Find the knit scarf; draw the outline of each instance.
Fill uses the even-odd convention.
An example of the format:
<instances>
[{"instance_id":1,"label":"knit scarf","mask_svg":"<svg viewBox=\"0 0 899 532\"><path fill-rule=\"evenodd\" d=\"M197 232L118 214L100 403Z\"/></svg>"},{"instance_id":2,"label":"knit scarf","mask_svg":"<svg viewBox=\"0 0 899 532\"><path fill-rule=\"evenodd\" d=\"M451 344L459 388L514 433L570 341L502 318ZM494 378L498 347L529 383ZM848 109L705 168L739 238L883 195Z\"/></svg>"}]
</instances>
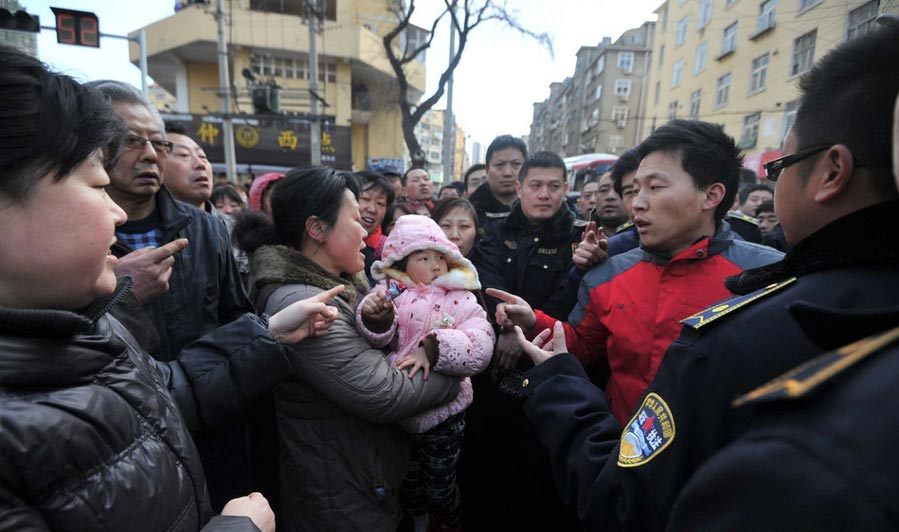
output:
<instances>
[{"instance_id":1,"label":"knit scarf","mask_svg":"<svg viewBox=\"0 0 899 532\"><path fill-rule=\"evenodd\" d=\"M260 246L252 255L250 287L251 285L251 298L254 302L265 287L270 285L303 284L319 287L325 291L338 285L345 285L346 289L338 296L352 306L356 303L357 295L368 293L369 286L363 273L334 275L295 249L281 245Z\"/></svg>"}]
</instances>

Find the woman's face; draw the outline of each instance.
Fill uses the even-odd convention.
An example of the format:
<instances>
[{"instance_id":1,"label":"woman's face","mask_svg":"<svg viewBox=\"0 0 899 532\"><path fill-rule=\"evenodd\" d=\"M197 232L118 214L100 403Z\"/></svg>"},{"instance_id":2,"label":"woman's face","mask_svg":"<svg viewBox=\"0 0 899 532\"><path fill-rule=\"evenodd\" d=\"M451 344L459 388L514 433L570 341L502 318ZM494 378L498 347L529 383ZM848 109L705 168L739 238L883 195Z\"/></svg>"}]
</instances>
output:
<instances>
[{"instance_id":1,"label":"woman's face","mask_svg":"<svg viewBox=\"0 0 899 532\"><path fill-rule=\"evenodd\" d=\"M438 223L441 228L449 240L458 246L462 255L467 257L474 243L477 234L475 221L470 212L466 209L462 207L458 207L448 212Z\"/></svg>"},{"instance_id":2,"label":"woman's face","mask_svg":"<svg viewBox=\"0 0 899 532\"><path fill-rule=\"evenodd\" d=\"M335 224L327 233L325 241L318 253L314 253L311 258L330 271L338 275L342 273L353 274L360 272L364 269L364 257L361 251L364 247L363 240L368 234L362 223L358 204L351 191L345 190L339 215Z\"/></svg>"},{"instance_id":3,"label":"woman's face","mask_svg":"<svg viewBox=\"0 0 899 532\"><path fill-rule=\"evenodd\" d=\"M372 185L362 191L358 202L362 223L369 235L376 231L381 224L385 216L387 207L387 193L379 187Z\"/></svg>"},{"instance_id":4,"label":"woman's face","mask_svg":"<svg viewBox=\"0 0 899 532\"><path fill-rule=\"evenodd\" d=\"M57 182L51 174L40 178L26 200L19 202L0 196L0 272L0 305L15 307L73 310L85 307L99 297L113 293L116 286L115 258L108 249L115 241L115 227L126 221L126 214L107 196L106 189L110 182L103 165L103 153L99 149L67 177Z\"/></svg>"},{"instance_id":5,"label":"woman's face","mask_svg":"<svg viewBox=\"0 0 899 532\"><path fill-rule=\"evenodd\" d=\"M243 209L243 205L226 196L221 196L215 203L216 210L224 214L235 215Z\"/></svg>"}]
</instances>

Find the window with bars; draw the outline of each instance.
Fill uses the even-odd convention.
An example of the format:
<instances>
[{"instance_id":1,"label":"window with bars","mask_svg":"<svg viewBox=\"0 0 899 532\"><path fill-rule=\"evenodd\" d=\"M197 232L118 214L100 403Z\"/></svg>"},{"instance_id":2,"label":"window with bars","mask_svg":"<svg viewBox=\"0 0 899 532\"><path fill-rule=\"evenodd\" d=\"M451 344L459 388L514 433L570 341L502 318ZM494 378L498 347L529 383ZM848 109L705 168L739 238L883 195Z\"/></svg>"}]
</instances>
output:
<instances>
[{"instance_id":1,"label":"window with bars","mask_svg":"<svg viewBox=\"0 0 899 532\"><path fill-rule=\"evenodd\" d=\"M629 98L631 90L631 80L627 79L618 79L615 83L615 94L620 98L618 99L626 100Z\"/></svg>"},{"instance_id":2,"label":"window with bars","mask_svg":"<svg viewBox=\"0 0 899 532\"><path fill-rule=\"evenodd\" d=\"M762 91L765 89L766 85L767 68L769 59L769 54L767 53L752 61L751 69L750 88L751 93Z\"/></svg>"},{"instance_id":3,"label":"window with bars","mask_svg":"<svg viewBox=\"0 0 899 532\"><path fill-rule=\"evenodd\" d=\"M250 54L250 69L255 74L263 76L271 76L289 79L308 80L310 76L307 60L280 56L273 56L269 54ZM319 82L336 82L336 64L330 63L319 63Z\"/></svg>"},{"instance_id":4,"label":"window with bars","mask_svg":"<svg viewBox=\"0 0 899 532\"><path fill-rule=\"evenodd\" d=\"M689 118L695 120L699 118L702 91L703 90L699 89L691 93L690 99L690 103Z\"/></svg>"},{"instance_id":5,"label":"window with bars","mask_svg":"<svg viewBox=\"0 0 899 532\"><path fill-rule=\"evenodd\" d=\"M873 0L849 12L847 22L847 40L852 39L867 34L874 25L879 9L879 0Z\"/></svg>"},{"instance_id":6,"label":"window with bars","mask_svg":"<svg viewBox=\"0 0 899 532\"><path fill-rule=\"evenodd\" d=\"M668 111L668 119L671 120L675 120L677 117L677 112L678 104L676 100L669 104Z\"/></svg>"},{"instance_id":7,"label":"window with bars","mask_svg":"<svg viewBox=\"0 0 899 532\"><path fill-rule=\"evenodd\" d=\"M812 66L814 59L814 54L816 38L816 29L801 36L794 40L792 57L790 69L790 76L796 76L805 72Z\"/></svg>"},{"instance_id":8,"label":"window with bars","mask_svg":"<svg viewBox=\"0 0 899 532\"><path fill-rule=\"evenodd\" d=\"M729 93L732 77L731 72L719 77L717 81L716 90L715 107L720 107L726 105L729 100Z\"/></svg>"},{"instance_id":9,"label":"window with bars","mask_svg":"<svg viewBox=\"0 0 899 532\"><path fill-rule=\"evenodd\" d=\"M623 128L626 126L628 115L628 107L621 107L617 106L613 107L612 114L612 119L618 128Z\"/></svg>"}]
</instances>

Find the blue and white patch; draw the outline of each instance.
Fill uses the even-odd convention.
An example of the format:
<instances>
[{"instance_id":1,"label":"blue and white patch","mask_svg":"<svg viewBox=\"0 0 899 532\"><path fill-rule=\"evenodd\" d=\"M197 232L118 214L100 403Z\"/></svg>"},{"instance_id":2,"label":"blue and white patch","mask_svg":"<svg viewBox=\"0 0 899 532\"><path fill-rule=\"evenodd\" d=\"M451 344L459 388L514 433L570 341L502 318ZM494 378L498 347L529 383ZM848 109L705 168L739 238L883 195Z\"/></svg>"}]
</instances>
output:
<instances>
[{"instance_id":1,"label":"blue and white patch","mask_svg":"<svg viewBox=\"0 0 899 532\"><path fill-rule=\"evenodd\" d=\"M657 393L650 393L644 399L636 414L625 428L620 440L618 465L622 467L637 467L649 462L671 444L675 437L676 431L674 419L669 407Z\"/></svg>"}]
</instances>

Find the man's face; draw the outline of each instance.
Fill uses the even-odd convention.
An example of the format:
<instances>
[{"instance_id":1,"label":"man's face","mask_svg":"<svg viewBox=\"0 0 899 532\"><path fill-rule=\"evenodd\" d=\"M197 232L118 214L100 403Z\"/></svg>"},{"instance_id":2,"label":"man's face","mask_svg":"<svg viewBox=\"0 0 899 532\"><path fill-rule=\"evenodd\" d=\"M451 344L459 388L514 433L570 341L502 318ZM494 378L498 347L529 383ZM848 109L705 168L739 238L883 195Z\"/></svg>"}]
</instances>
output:
<instances>
[{"instance_id":1,"label":"man's face","mask_svg":"<svg viewBox=\"0 0 899 532\"><path fill-rule=\"evenodd\" d=\"M599 217L600 223L611 226L618 226L625 222L627 215L624 209L622 200L614 189L610 174L606 173L601 178L598 184L598 192L596 202L596 206Z\"/></svg>"},{"instance_id":2,"label":"man's face","mask_svg":"<svg viewBox=\"0 0 899 532\"><path fill-rule=\"evenodd\" d=\"M205 201L209 199L212 191L212 166L202 148L191 138L181 134L173 133L168 135L168 140L174 143L173 151L167 162L164 178L166 185L177 198L192 205L201 207Z\"/></svg>"},{"instance_id":3,"label":"man's face","mask_svg":"<svg viewBox=\"0 0 899 532\"><path fill-rule=\"evenodd\" d=\"M469 175L467 188L466 191L466 198L471 196L474 192L487 178L487 169L481 169L473 172Z\"/></svg>"},{"instance_id":4,"label":"man's face","mask_svg":"<svg viewBox=\"0 0 899 532\"><path fill-rule=\"evenodd\" d=\"M762 236L767 236L776 225L777 225L778 221L777 217L774 212L766 211L767 212L757 213L758 226Z\"/></svg>"},{"instance_id":5,"label":"man's face","mask_svg":"<svg viewBox=\"0 0 899 532\"><path fill-rule=\"evenodd\" d=\"M706 233L710 224L714 230L714 211L702 211L705 193L696 187L692 177L683 169L680 154L659 151L650 153L641 162L634 179L635 194L633 208L635 216L634 220L641 242L645 247L674 255L687 248Z\"/></svg>"},{"instance_id":6,"label":"man's face","mask_svg":"<svg viewBox=\"0 0 899 532\"><path fill-rule=\"evenodd\" d=\"M516 148L511 147L493 152L491 159L487 163L487 178L490 188L494 195L501 197L508 197L516 195L519 171L524 163L525 159L524 154Z\"/></svg>"},{"instance_id":7,"label":"man's face","mask_svg":"<svg viewBox=\"0 0 899 532\"><path fill-rule=\"evenodd\" d=\"M110 173L111 191L115 197L126 197L130 199L146 199L155 195L161 187L168 157L166 151L158 151L148 142L141 147L126 148ZM113 108L126 124L131 134L152 140L166 140L162 125L147 108L139 104L114 103Z\"/></svg>"},{"instance_id":8,"label":"man's face","mask_svg":"<svg viewBox=\"0 0 899 532\"><path fill-rule=\"evenodd\" d=\"M431 199L432 194L431 189L431 182L427 172L423 169L414 169L409 171L406 177L406 196L409 201L421 201Z\"/></svg>"},{"instance_id":9,"label":"man's face","mask_svg":"<svg viewBox=\"0 0 899 532\"><path fill-rule=\"evenodd\" d=\"M808 197L807 189L809 166L814 161L820 158L823 153L784 168L775 183L775 192L774 196L775 212L788 243L792 246L799 242L818 228L813 216L809 216L810 210L813 206L813 199ZM793 153L799 148L800 144L795 132L791 130L785 138L782 151L785 155Z\"/></svg>"},{"instance_id":10,"label":"man's face","mask_svg":"<svg viewBox=\"0 0 899 532\"><path fill-rule=\"evenodd\" d=\"M578 208L581 212L583 217L586 219L589 217L590 213L597 205L597 192L600 185L595 181L591 181L584 186L578 199Z\"/></svg>"},{"instance_id":11,"label":"man's face","mask_svg":"<svg viewBox=\"0 0 899 532\"><path fill-rule=\"evenodd\" d=\"M773 200L773 192L761 190L756 190L748 195L745 202L741 205L740 210L742 213L750 216L755 216L758 207L762 202Z\"/></svg>"},{"instance_id":12,"label":"man's face","mask_svg":"<svg viewBox=\"0 0 899 532\"><path fill-rule=\"evenodd\" d=\"M631 172L622 176L622 204L627 217L631 222L634 218L633 201L635 196L634 185L634 178L637 172Z\"/></svg>"},{"instance_id":13,"label":"man's face","mask_svg":"<svg viewBox=\"0 0 899 532\"><path fill-rule=\"evenodd\" d=\"M530 221L541 221L551 219L563 204L567 193L568 186L562 169L554 168L547 168L531 167L520 186L519 197L522 210L526 218Z\"/></svg>"}]
</instances>

